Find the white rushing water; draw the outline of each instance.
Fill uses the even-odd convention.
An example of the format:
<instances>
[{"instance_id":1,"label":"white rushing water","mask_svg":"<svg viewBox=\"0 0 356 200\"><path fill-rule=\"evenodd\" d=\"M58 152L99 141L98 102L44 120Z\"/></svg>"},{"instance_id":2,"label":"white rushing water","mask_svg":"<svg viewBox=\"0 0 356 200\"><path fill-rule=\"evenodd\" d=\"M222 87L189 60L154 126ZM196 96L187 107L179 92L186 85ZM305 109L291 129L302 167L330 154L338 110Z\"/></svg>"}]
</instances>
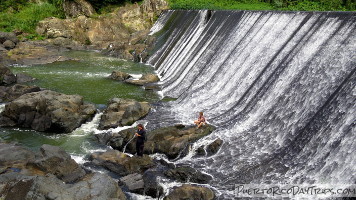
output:
<instances>
[{"instance_id":1,"label":"white rushing water","mask_svg":"<svg viewBox=\"0 0 356 200\"><path fill-rule=\"evenodd\" d=\"M187 156L175 163L189 163L214 176L212 186L222 193L224 197L230 198L232 194L230 186L239 183L285 182L294 183L353 183L356 179L356 162L352 155L356 152L355 118L356 114L355 71L356 33L355 13L291 12L272 12L220 11L168 11L163 17L170 18L158 20L154 28L155 32L164 31L158 39L161 46L149 61L161 76L164 95L179 98L175 102L167 103L168 109L156 115L163 120L168 114L183 123L191 123L197 116L198 112L203 111L210 123L217 126L217 130L210 135L196 142ZM209 144L219 137L225 141L218 154L209 157L195 157L195 150L200 146Z\"/></svg>"}]
</instances>

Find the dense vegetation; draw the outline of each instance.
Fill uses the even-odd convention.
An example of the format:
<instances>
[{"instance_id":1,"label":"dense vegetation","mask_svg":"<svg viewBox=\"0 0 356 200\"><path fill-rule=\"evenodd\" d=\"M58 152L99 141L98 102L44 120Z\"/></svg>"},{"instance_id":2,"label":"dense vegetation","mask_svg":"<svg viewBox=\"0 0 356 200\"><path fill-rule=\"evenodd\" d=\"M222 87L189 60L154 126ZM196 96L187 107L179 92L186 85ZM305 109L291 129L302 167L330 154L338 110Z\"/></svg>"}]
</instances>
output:
<instances>
[{"instance_id":1,"label":"dense vegetation","mask_svg":"<svg viewBox=\"0 0 356 200\"><path fill-rule=\"evenodd\" d=\"M172 9L223 9L254 10L287 10L310 11L354 11L356 6L355 0L169 0Z\"/></svg>"},{"instance_id":2,"label":"dense vegetation","mask_svg":"<svg viewBox=\"0 0 356 200\"><path fill-rule=\"evenodd\" d=\"M10 32L11 31L15 31L27 33L26 36L31 39L39 37L35 33L35 29L38 22L44 18L53 16L58 17L63 17L63 11L57 7L53 4L47 3L38 4L32 3L27 3L27 0L1 0L0 7L1 10L0 15L0 31Z\"/></svg>"},{"instance_id":3,"label":"dense vegetation","mask_svg":"<svg viewBox=\"0 0 356 200\"><path fill-rule=\"evenodd\" d=\"M313 11L333 11L337 10L344 11L355 11L356 7L356 0L166 0L169 2L171 9L225 9L232 10L236 9L241 10L290 10ZM62 6L63 0L0 0L0 31L12 31L16 30L20 32L30 33L27 37L31 38L36 37L35 32L35 28L38 21L51 16L63 18L64 14ZM125 3L131 3L138 2L141 0L86 0L90 2L99 14L106 11L111 7L121 5ZM34 2L43 2L41 3L32 3Z\"/></svg>"}]
</instances>

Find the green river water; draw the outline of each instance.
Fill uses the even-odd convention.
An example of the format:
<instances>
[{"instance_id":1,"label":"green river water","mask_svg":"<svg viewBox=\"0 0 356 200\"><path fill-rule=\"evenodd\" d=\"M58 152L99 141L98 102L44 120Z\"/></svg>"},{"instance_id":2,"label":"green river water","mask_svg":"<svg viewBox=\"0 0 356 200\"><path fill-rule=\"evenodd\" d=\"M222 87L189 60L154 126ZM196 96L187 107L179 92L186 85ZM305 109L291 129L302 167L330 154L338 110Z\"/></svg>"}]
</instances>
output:
<instances>
[{"instance_id":1,"label":"green river water","mask_svg":"<svg viewBox=\"0 0 356 200\"><path fill-rule=\"evenodd\" d=\"M44 88L67 94L78 94L84 97L85 101L97 104L107 104L108 100L114 97L134 99L141 101L155 102L161 98L155 91L146 91L140 87L112 80L107 78L113 70L123 71L138 77L142 74L155 71L152 67L140 63L136 63L102 55L96 52L80 51L71 51L63 53L74 60L53 63L44 65L24 66L14 66L10 68L15 73L25 73L37 79L36 81L31 84ZM100 132L96 128L100 114L90 122L86 124L69 134L51 134L38 132L31 130L15 128L0 128L0 140L17 142L34 150L37 151L42 144L48 144L60 146L74 157L83 158L87 153L101 149L105 149L107 146L98 144L94 134ZM3 109L3 104L0 109Z\"/></svg>"}]
</instances>

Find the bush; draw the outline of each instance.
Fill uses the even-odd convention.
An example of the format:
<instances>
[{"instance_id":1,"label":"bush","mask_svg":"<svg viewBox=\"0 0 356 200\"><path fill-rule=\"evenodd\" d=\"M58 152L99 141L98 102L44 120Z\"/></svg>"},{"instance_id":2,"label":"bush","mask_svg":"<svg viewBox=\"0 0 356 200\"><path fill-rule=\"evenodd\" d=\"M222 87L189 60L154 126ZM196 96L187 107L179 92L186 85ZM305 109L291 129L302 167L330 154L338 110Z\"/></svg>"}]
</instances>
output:
<instances>
[{"instance_id":1,"label":"bush","mask_svg":"<svg viewBox=\"0 0 356 200\"><path fill-rule=\"evenodd\" d=\"M41 4L29 4L25 7L17 12L4 12L0 13L0 30L8 32L15 30L35 34L35 29L39 21L45 18L53 16L58 17L63 17L63 14L60 9L59 9L52 4L46 3Z\"/></svg>"}]
</instances>

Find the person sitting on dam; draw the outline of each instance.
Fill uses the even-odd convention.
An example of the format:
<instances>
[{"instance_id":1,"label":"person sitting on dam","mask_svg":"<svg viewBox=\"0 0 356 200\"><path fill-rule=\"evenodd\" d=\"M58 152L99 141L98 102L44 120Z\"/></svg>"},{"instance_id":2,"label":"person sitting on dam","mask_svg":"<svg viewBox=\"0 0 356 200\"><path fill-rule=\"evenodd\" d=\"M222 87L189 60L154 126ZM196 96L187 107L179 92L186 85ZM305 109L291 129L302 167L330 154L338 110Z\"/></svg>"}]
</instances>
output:
<instances>
[{"instance_id":1,"label":"person sitting on dam","mask_svg":"<svg viewBox=\"0 0 356 200\"><path fill-rule=\"evenodd\" d=\"M206 120L204 116L203 117L203 112L199 112L199 116L197 120L194 121L194 122L197 126L197 128L199 128L204 125L206 124Z\"/></svg>"}]
</instances>

